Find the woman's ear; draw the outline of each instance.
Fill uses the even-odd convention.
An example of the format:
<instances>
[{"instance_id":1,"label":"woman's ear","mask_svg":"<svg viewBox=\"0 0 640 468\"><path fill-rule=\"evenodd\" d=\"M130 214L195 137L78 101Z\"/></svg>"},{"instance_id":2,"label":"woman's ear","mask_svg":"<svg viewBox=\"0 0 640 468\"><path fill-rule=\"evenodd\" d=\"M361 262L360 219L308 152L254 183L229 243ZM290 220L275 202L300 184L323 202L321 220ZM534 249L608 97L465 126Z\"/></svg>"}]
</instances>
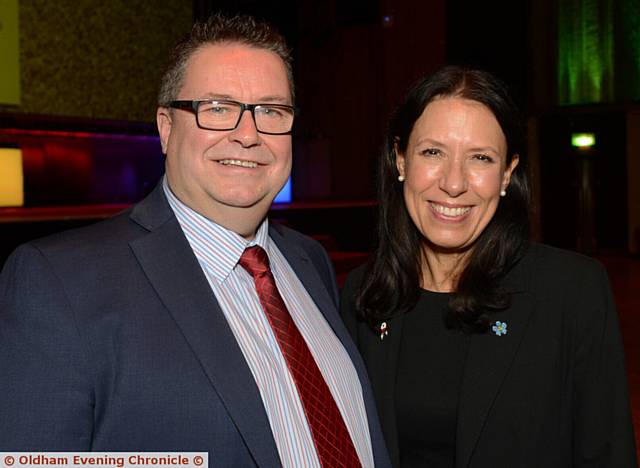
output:
<instances>
[{"instance_id":1,"label":"woman's ear","mask_svg":"<svg viewBox=\"0 0 640 468\"><path fill-rule=\"evenodd\" d=\"M398 145L398 141L397 139L394 141L393 152L395 156L395 161L396 167L398 171L399 177L405 178L405 159L404 155L399 150Z\"/></svg>"},{"instance_id":2,"label":"woman's ear","mask_svg":"<svg viewBox=\"0 0 640 468\"><path fill-rule=\"evenodd\" d=\"M502 186L502 190L506 190L510 182L511 176L513 172L517 166L519 162L519 154L514 154L510 163L505 169L503 176Z\"/></svg>"}]
</instances>

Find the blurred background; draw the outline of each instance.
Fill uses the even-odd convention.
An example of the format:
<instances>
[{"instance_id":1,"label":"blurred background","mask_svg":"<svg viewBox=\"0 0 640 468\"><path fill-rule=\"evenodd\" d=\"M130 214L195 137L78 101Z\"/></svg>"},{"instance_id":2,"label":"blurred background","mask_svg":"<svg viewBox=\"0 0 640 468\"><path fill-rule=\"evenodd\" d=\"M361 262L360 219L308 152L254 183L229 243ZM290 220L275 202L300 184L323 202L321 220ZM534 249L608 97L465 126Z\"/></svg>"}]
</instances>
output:
<instances>
[{"instance_id":1,"label":"blurred background","mask_svg":"<svg viewBox=\"0 0 640 468\"><path fill-rule=\"evenodd\" d=\"M363 262L372 248L375 214L375 167L388 114L414 80L448 62L487 69L507 82L521 107L527 126L533 192L533 239L598 257L609 269L624 334L637 433L640 428L640 0L525 0L506 2L451 0L219 0L110 0L2 0L0 10L0 266L16 245L36 237L96 221L128 207L151 190L164 170L154 119L158 84L171 45L188 31L193 21L218 11L251 14L276 24L293 48L297 103L301 110L294 137L294 163L290 189L272 209L271 216L320 240L330 252L341 283L347 271Z\"/></svg>"}]
</instances>

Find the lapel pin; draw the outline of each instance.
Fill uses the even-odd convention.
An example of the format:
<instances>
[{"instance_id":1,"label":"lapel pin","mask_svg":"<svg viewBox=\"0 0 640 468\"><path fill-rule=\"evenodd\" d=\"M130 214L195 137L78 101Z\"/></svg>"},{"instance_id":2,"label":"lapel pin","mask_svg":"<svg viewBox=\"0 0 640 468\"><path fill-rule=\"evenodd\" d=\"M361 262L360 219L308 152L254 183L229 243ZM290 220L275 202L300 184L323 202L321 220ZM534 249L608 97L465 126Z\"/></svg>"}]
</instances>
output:
<instances>
[{"instance_id":1,"label":"lapel pin","mask_svg":"<svg viewBox=\"0 0 640 468\"><path fill-rule=\"evenodd\" d=\"M380 338L382 341L387 334L388 336L388 326L386 322L382 322L379 328L380 334Z\"/></svg>"},{"instance_id":2,"label":"lapel pin","mask_svg":"<svg viewBox=\"0 0 640 468\"><path fill-rule=\"evenodd\" d=\"M506 335L507 333L507 323L505 322L500 321L496 321L494 325L492 327L493 332L498 336Z\"/></svg>"}]
</instances>

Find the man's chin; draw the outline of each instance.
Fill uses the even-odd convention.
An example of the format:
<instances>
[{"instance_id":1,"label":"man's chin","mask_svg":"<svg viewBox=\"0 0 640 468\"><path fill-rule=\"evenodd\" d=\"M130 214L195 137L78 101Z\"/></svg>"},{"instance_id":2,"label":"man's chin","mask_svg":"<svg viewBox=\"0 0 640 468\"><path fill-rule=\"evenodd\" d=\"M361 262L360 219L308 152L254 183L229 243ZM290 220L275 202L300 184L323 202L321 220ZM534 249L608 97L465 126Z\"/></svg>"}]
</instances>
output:
<instances>
[{"instance_id":1,"label":"man's chin","mask_svg":"<svg viewBox=\"0 0 640 468\"><path fill-rule=\"evenodd\" d=\"M221 200L222 204L230 208L247 209L257 209L264 207L266 213L275 196L271 197L270 195L252 195L250 196L241 196L229 197Z\"/></svg>"}]
</instances>

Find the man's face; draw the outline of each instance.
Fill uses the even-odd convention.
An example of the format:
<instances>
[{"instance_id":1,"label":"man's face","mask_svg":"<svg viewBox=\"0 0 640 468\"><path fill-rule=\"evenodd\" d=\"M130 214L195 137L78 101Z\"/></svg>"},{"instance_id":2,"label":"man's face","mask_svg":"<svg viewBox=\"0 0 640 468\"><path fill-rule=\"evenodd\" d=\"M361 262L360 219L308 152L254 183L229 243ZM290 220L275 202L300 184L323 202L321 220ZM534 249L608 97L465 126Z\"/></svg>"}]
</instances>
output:
<instances>
[{"instance_id":1,"label":"man's face","mask_svg":"<svg viewBox=\"0 0 640 468\"><path fill-rule=\"evenodd\" d=\"M205 130L198 127L194 114L185 110L158 108L157 118L162 146L166 154L166 172L170 188L181 201L196 211L222 225L229 227L229 220L247 215L251 219L258 219L265 215L271 203L286 181L290 173L292 154L290 135L269 135L258 133L250 111L244 112L238 125L234 130L224 131ZM229 99L249 104L262 103L293 104L284 62L274 52L235 43L202 46L187 61L181 89L176 100Z\"/></svg>"}]
</instances>

